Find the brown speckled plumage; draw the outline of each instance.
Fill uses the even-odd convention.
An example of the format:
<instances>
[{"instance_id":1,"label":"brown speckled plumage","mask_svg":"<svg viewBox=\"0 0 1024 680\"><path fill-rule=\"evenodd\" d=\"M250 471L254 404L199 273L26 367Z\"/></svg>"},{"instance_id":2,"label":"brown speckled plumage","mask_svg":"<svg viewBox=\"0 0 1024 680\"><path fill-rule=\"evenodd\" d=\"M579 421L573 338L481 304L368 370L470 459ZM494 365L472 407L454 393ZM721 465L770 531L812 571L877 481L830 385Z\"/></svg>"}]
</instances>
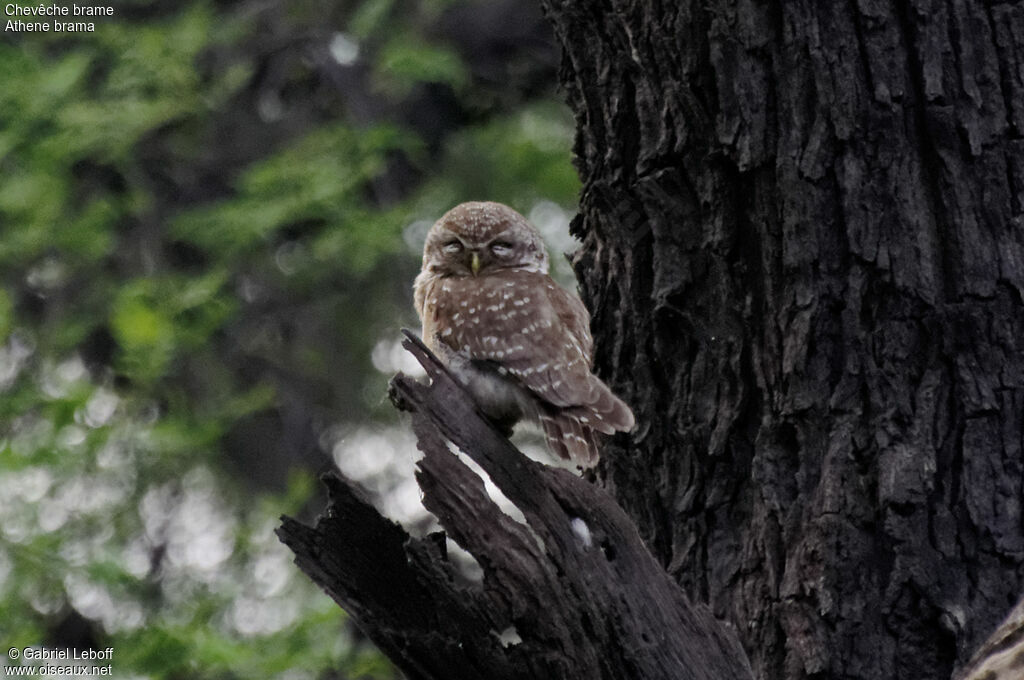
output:
<instances>
[{"instance_id":1,"label":"brown speckled plumage","mask_svg":"<svg viewBox=\"0 0 1024 680\"><path fill-rule=\"evenodd\" d=\"M589 331L589 314L578 297L557 285L548 275L548 259L540 234L519 214L501 203L463 203L445 214L429 231L424 249L423 267L414 285L416 307L423 325L423 340L443 359L474 396L481 410L506 430L522 417L540 422L552 452L586 466L597 462L596 432L630 431L634 423L633 413L590 369L592 341Z\"/></svg>"}]
</instances>

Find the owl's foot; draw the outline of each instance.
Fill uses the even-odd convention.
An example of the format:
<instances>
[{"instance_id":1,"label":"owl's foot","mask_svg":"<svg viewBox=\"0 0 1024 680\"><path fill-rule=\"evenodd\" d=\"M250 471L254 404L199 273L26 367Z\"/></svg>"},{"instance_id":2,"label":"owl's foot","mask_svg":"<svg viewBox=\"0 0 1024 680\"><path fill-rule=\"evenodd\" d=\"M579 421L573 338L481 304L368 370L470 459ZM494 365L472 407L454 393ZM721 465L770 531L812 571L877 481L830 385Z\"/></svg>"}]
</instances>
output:
<instances>
[{"instance_id":1,"label":"owl's foot","mask_svg":"<svg viewBox=\"0 0 1024 680\"><path fill-rule=\"evenodd\" d=\"M438 359L442 361L451 370L456 371L466 365L470 360L444 342L440 334L435 333L432 339L431 347Z\"/></svg>"},{"instance_id":2,"label":"owl's foot","mask_svg":"<svg viewBox=\"0 0 1024 680\"><path fill-rule=\"evenodd\" d=\"M505 438L510 438L513 432L513 427L522 417L521 399L517 398L510 380L506 375L499 373L496 365L489 361L474 361L443 342L440 335L435 334L433 340L435 354L448 368L452 376L465 387L473 398L478 412L486 418Z\"/></svg>"}]
</instances>

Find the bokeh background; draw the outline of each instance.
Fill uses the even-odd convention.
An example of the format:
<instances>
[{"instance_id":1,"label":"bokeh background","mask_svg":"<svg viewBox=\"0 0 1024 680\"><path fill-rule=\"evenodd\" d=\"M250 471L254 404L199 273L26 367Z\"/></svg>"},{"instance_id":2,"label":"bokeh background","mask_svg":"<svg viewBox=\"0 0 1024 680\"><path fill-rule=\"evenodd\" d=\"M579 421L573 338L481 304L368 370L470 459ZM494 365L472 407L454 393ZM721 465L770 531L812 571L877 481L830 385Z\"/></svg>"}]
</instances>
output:
<instances>
[{"instance_id":1,"label":"bokeh background","mask_svg":"<svg viewBox=\"0 0 1024 680\"><path fill-rule=\"evenodd\" d=\"M556 88L559 52L536 5L518 0L150 2L114 2L115 17L96 19L92 34L0 33L0 643L4 649L34 645L112 648L115 678L392 678L398 676L330 601L299 573L273 533L282 512L312 520L321 505L316 474L334 464L364 483L390 515L413 525L426 525L411 472L416 454L410 434L385 398L387 380L410 361L398 346L400 327L418 327L410 293L427 227L461 200L497 199L519 209L545 232L560 278L572 280L561 253L573 248L567 229L579 188L571 157L573 121Z\"/></svg>"}]
</instances>

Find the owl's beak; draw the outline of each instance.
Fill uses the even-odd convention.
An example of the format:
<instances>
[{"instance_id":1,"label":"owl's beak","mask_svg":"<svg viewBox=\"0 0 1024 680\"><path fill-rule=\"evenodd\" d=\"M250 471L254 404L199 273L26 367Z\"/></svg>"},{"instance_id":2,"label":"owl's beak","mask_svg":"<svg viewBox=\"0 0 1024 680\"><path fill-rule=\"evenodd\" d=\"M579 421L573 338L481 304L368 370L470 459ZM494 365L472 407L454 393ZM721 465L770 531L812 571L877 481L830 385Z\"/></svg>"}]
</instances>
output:
<instances>
[{"instance_id":1,"label":"owl's beak","mask_svg":"<svg viewBox=\"0 0 1024 680\"><path fill-rule=\"evenodd\" d=\"M471 252L471 258L470 267L473 275L476 276L480 270L481 264L480 255L476 252Z\"/></svg>"}]
</instances>

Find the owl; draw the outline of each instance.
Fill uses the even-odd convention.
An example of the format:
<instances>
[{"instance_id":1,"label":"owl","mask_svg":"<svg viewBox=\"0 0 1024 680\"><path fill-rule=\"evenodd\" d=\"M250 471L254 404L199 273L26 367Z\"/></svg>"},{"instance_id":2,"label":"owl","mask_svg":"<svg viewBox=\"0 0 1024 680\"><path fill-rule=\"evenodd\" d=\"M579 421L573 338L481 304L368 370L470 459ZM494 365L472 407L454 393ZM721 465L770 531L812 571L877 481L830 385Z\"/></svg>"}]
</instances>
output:
<instances>
[{"instance_id":1,"label":"owl","mask_svg":"<svg viewBox=\"0 0 1024 680\"><path fill-rule=\"evenodd\" d=\"M478 409L508 435L513 425L523 418L540 424L551 452L585 467L597 463L596 432L631 431L635 420L630 408L591 372L592 339L589 330L589 314L578 297L557 285L548 275L548 256L540 234L519 212L495 202L470 202L456 206L439 219L428 232L424 248L422 268L414 283L415 305L423 326L423 340L473 396Z\"/></svg>"}]
</instances>

